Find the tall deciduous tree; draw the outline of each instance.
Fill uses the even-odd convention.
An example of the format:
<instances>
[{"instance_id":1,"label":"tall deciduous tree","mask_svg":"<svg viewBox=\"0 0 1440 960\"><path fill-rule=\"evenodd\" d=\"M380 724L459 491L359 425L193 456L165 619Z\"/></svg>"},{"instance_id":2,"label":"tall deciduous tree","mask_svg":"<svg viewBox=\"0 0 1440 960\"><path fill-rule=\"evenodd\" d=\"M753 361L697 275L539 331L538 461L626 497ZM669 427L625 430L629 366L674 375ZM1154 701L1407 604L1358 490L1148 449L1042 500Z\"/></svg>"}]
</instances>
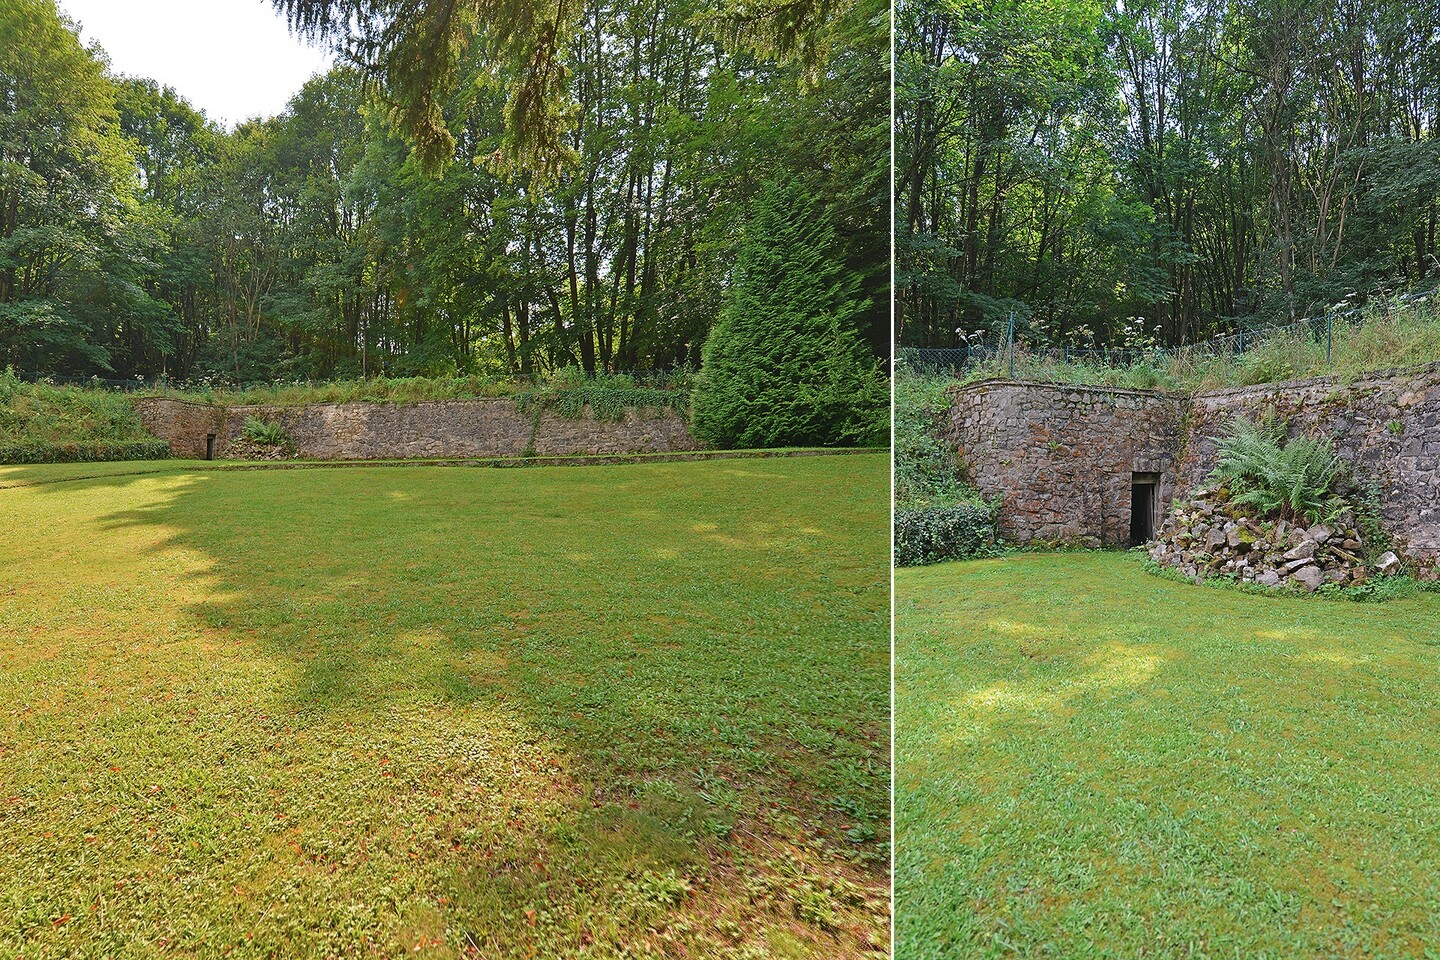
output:
<instances>
[{"instance_id":1,"label":"tall deciduous tree","mask_svg":"<svg viewBox=\"0 0 1440 960\"><path fill-rule=\"evenodd\" d=\"M376 80L401 130L412 139L423 167L435 171L451 159L456 142L445 116L445 103L469 61L478 61L484 75L497 79L505 94L505 134L495 154L522 168L553 175L576 158L568 136L584 103L572 88L570 54L588 32L584 0L272 0L299 33L336 46L346 58ZM735 48L779 59L797 59L809 73L818 73L829 52L829 24L850 6L849 0L728 0L724 5L690 11L692 24L707 24L710 32ZM654 15L673 15L667 8Z\"/></svg>"},{"instance_id":2,"label":"tall deciduous tree","mask_svg":"<svg viewBox=\"0 0 1440 960\"><path fill-rule=\"evenodd\" d=\"M978 332L992 337L1012 312L1028 335L1057 344L1176 343L1314 314L1344 297L1433 283L1440 90L1439 7L1434 0L1315 4L1286 0L1109 0L1101 4L1071 0L903 0L897 10L897 201L901 219L902 342L949 347Z\"/></svg>"},{"instance_id":3,"label":"tall deciduous tree","mask_svg":"<svg viewBox=\"0 0 1440 960\"><path fill-rule=\"evenodd\" d=\"M34 368L83 363L108 370L113 325L130 318L146 324L162 309L142 288L138 268L154 240L145 218L137 217L131 148L120 133L114 93L102 63L83 47L50 0L12 0L0 6L0 214L0 364Z\"/></svg>"}]
</instances>

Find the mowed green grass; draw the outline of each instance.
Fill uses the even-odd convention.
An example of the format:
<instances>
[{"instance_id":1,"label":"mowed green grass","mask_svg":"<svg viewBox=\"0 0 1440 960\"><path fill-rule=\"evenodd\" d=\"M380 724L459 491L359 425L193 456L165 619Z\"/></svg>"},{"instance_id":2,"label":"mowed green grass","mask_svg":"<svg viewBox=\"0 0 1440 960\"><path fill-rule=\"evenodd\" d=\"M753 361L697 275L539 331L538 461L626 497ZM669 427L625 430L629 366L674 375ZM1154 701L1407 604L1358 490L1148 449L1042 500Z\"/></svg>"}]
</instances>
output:
<instances>
[{"instance_id":1,"label":"mowed green grass","mask_svg":"<svg viewBox=\"0 0 1440 960\"><path fill-rule=\"evenodd\" d=\"M0 957L112 956L857 957L884 953L888 939L888 464L884 455L545 469L408 468L208 472L173 470L0 489ZM23 481L29 468L5 468L4 481Z\"/></svg>"},{"instance_id":2,"label":"mowed green grass","mask_svg":"<svg viewBox=\"0 0 1440 960\"><path fill-rule=\"evenodd\" d=\"M1383 604L1264 597L1158 580L1124 554L1029 555L897 571L896 928L898 958L1216 958L1433 957L1440 951L1440 596L1430 594Z\"/></svg>"}]
</instances>

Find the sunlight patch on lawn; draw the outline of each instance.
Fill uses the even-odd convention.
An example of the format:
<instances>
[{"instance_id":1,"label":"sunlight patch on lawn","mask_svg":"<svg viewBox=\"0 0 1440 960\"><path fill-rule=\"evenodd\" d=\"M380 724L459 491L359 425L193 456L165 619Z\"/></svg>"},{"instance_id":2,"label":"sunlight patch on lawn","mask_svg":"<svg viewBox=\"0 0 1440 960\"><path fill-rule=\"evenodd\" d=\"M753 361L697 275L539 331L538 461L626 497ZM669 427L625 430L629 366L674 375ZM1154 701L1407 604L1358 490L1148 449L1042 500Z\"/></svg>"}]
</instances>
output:
<instances>
[{"instance_id":1,"label":"sunlight patch on lawn","mask_svg":"<svg viewBox=\"0 0 1440 960\"><path fill-rule=\"evenodd\" d=\"M1257 639L1285 643L1312 643L1320 639L1317 634L1310 632L1302 632L1291 629L1275 629L1265 630L1254 630L1252 635Z\"/></svg>"},{"instance_id":2,"label":"sunlight patch on lawn","mask_svg":"<svg viewBox=\"0 0 1440 960\"><path fill-rule=\"evenodd\" d=\"M1336 650L1313 650L1298 655L1296 659L1308 662L1318 663L1347 668L1369 663L1372 658L1365 656L1357 656Z\"/></svg>"},{"instance_id":3,"label":"sunlight patch on lawn","mask_svg":"<svg viewBox=\"0 0 1440 960\"><path fill-rule=\"evenodd\" d=\"M991 619L986 624L986 628L991 631L1009 637L1020 637L1047 640L1053 635L1050 631L1028 623L997 619Z\"/></svg>"},{"instance_id":4,"label":"sunlight patch on lawn","mask_svg":"<svg viewBox=\"0 0 1440 960\"><path fill-rule=\"evenodd\" d=\"M744 488L708 464L481 472L414 468L147 474L0 490L0 626L0 679L13 695L0 714L0 945L26 957L147 956L162 938L170 952L201 957L406 954L522 956L717 955L873 956L886 941L888 620L884 464L814 458L775 465L771 483ZM823 564L804 556L807 530L838 517ZM747 542L742 552L686 528ZM625 481L646 498L644 510L631 509Z\"/></svg>"},{"instance_id":5,"label":"sunlight patch on lawn","mask_svg":"<svg viewBox=\"0 0 1440 960\"><path fill-rule=\"evenodd\" d=\"M1153 679L1165 662L1164 658L1131 645L1113 643L1085 658L1088 673L1056 683L1052 680L1034 679L1022 682L1000 681L964 695L958 712L963 731L957 740L975 740L985 737L996 725L1017 720L1043 721L1068 718L1076 712L1073 702L1082 699L1089 700L1117 692L1141 687Z\"/></svg>"},{"instance_id":6,"label":"sunlight patch on lawn","mask_svg":"<svg viewBox=\"0 0 1440 960\"><path fill-rule=\"evenodd\" d=\"M1424 595L1377 604L1223 595L1145 582L1132 557L1111 553L1032 554L897 572L896 697L901 705L896 727L897 901L913 905L898 916L896 958L1059 956L1099 960L1135 956L1418 956L1440 937L1440 875L1434 826L1440 819L1433 731L1440 720L1440 659L1427 644L1440 643L1440 598Z\"/></svg>"}]
</instances>

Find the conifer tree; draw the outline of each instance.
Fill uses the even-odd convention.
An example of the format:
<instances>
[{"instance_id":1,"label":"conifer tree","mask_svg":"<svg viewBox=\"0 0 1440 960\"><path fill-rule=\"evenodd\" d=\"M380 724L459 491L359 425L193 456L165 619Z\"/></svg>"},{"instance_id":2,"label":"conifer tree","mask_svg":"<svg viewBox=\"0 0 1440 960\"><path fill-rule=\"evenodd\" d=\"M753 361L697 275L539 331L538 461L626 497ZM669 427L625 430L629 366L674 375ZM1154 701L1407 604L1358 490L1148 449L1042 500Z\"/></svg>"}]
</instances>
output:
<instances>
[{"instance_id":1,"label":"conifer tree","mask_svg":"<svg viewBox=\"0 0 1440 960\"><path fill-rule=\"evenodd\" d=\"M869 305L857 295L861 279L839 262L835 230L815 200L790 187L770 183L758 195L737 258L736 273L717 324L703 350L703 363L693 398L693 426L700 440L725 448L884 443L888 399L876 360L860 336L855 323Z\"/></svg>"}]
</instances>

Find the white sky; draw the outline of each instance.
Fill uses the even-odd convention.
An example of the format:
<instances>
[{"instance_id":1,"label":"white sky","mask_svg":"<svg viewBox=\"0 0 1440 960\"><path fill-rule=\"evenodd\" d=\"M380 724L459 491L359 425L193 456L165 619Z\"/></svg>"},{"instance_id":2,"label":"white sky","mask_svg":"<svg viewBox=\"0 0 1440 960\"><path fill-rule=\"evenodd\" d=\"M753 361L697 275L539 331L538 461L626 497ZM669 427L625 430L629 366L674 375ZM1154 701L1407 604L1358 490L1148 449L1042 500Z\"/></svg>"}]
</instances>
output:
<instances>
[{"instance_id":1,"label":"white sky","mask_svg":"<svg viewBox=\"0 0 1440 960\"><path fill-rule=\"evenodd\" d=\"M283 19L276 14L270 0L58 0L61 11L80 25L82 43L98 43L109 55L114 72L150 78L171 87L210 118L231 126L247 118L277 115L310 77L330 68L330 54L291 35Z\"/></svg>"}]
</instances>

